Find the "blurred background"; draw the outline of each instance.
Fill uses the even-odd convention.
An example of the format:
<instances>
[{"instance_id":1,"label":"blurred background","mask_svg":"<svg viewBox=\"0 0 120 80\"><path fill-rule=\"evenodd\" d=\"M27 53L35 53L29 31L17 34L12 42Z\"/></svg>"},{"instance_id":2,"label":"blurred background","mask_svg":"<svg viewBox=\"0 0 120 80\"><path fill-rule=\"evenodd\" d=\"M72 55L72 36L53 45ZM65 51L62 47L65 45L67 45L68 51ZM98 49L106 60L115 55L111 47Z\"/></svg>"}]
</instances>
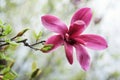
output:
<instances>
[{"instance_id":1,"label":"blurred background","mask_svg":"<svg viewBox=\"0 0 120 80\"><path fill-rule=\"evenodd\" d=\"M32 67L36 66L36 67L40 69L41 73L33 80L120 80L120 0L0 0L0 19L4 22L8 23L12 26L13 30L11 36L17 33L23 29L28 28L32 29L28 31L23 37L23 38L27 38L29 39L29 43L31 43L35 42L35 39L33 34L34 32L39 33L41 30L43 34L42 35L41 40L47 39L50 35L54 34L53 33L44 28L42 24L41 23L41 16L45 14L51 14L57 16L62 20L69 26L70 21L72 16L77 9L84 7L89 7L92 9L93 13L93 17L91 22L89 26L85 31L84 33L91 33L98 34L104 37L107 41L109 46L107 49L100 51L96 51L88 49L87 49L91 58L91 65L89 70L85 72L81 68L78 62L77 63L75 52L74 53L74 61L73 65L70 65L67 61L63 47L61 47L57 49L53 52L49 54L45 54L39 51L35 51L28 48L21 44L20 46L12 50L10 50L6 51L6 55L7 54L14 60L14 64L12 68L18 75L18 77L14 80L29 80L30 76L32 72Z\"/></svg>"}]
</instances>

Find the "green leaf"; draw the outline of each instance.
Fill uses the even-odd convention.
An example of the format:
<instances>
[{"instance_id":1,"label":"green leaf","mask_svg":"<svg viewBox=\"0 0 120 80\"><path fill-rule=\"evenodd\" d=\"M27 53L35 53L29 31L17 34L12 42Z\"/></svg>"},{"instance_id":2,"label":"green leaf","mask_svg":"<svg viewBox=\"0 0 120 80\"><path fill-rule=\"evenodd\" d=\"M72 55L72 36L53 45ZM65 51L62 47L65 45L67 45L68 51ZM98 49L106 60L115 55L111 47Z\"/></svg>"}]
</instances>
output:
<instances>
[{"instance_id":1,"label":"green leaf","mask_svg":"<svg viewBox=\"0 0 120 80\"><path fill-rule=\"evenodd\" d=\"M42 32L40 31L37 36L36 40L38 41L41 37L42 36Z\"/></svg>"},{"instance_id":2,"label":"green leaf","mask_svg":"<svg viewBox=\"0 0 120 80\"><path fill-rule=\"evenodd\" d=\"M7 39L4 41L14 46L17 46L19 44L14 41L12 41L9 39Z\"/></svg>"},{"instance_id":3,"label":"green leaf","mask_svg":"<svg viewBox=\"0 0 120 80\"><path fill-rule=\"evenodd\" d=\"M33 30L33 35L37 42L41 37L42 35L42 31L41 30L38 34L34 31Z\"/></svg>"},{"instance_id":4,"label":"green leaf","mask_svg":"<svg viewBox=\"0 0 120 80\"><path fill-rule=\"evenodd\" d=\"M2 34L5 36L11 33L12 29L10 25L5 25L3 29L4 29L4 32Z\"/></svg>"},{"instance_id":5,"label":"green leaf","mask_svg":"<svg viewBox=\"0 0 120 80\"><path fill-rule=\"evenodd\" d=\"M10 41L9 44L13 46L17 46L19 44L13 41Z\"/></svg>"},{"instance_id":6,"label":"green leaf","mask_svg":"<svg viewBox=\"0 0 120 80\"><path fill-rule=\"evenodd\" d=\"M19 44L13 41L11 41L8 43L14 46L17 46Z\"/></svg>"},{"instance_id":7,"label":"green leaf","mask_svg":"<svg viewBox=\"0 0 120 80\"><path fill-rule=\"evenodd\" d=\"M11 70L11 71L14 75L15 76L17 77L18 75L15 71Z\"/></svg>"},{"instance_id":8,"label":"green leaf","mask_svg":"<svg viewBox=\"0 0 120 80\"><path fill-rule=\"evenodd\" d=\"M34 71L37 67L37 63L34 61L32 64L32 71Z\"/></svg>"},{"instance_id":9,"label":"green leaf","mask_svg":"<svg viewBox=\"0 0 120 80\"><path fill-rule=\"evenodd\" d=\"M10 79L8 80L13 80L17 77L16 74L13 73L13 72L9 72L7 73L3 76L3 80Z\"/></svg>"},{"instance_id":10,"label":"green leaf","mask_svg":"<svg viewBox=\"0 0 120 80\"><path fill-rule=\"evenodd\" d=\"M41 71L38 67L35 71L34 70L31 76L31 78L34 78L38 76L39 74L40 76Z\"/></svg>"},{"instance_id":11,"label":"green leaf","mask_svg":"<svg viewBox=\"0 0 120 80\"><path fill-rule=\"evenodd\" d=\"M47 52L53 48L53 44L46 44L42 47L44 48L39 49L43 52Z\"/></svg>"},{"instance_id":12,"label":"green leaf","mask_svg":"<svg viewBox=\"0 0 120 80\"><path fill-rule=\"evenodd\" d=\"M34 38L37 39L37 34L34 30L32 33Z\"/></svg>"},{"instance_id":13,"label":"green leaf","mask_svg":"<svg viewBox=\"0 0 120 80\"><path fill-rule=\"evenodd\" d=\"M3 24L2 20L0 20L0 25Z\"/></svg>"},{"instance_id":14,"label":"green leaf","mask_svg":"<svg viewBox=\"0 0 120 80\"><path fill-rule=\"evenodd\" d=\"M10 71L10 67L8 67L4 68L1 72L3 74L8 73Z\"/></svg>"},{"instance_id":15,"label":"green leaf","mask_svg":"<svg viewBox=\"0 0 120 80\"><path fill-rule=\"evenodd\" d=\"M8 24L3 23L0 19L0 26L1 30L0 33L0 37L3 37L11 33L12 29L10 25Z\"/></svg>"},{"instance_id":16,"label":"green leaf","mask_svg":"<svg viewBox=\"0 0 120 80\"><path fill-rule=\"evenodd\" d=\"M5 54L1 52L0 55L0 59L5 59L6 58Z\"/></svg>"},{"instance_id":17,"label":"green leaf","mask_svg":"<svg viewBox=\"0 0 120 80\"><path fill-rule=\"evenodd\" d=\"M0 70L4 69L6 66L4 65L0 65Z\"/></svg>"},{"instance_id":18,"label":"green leaf","mask_svg":"<svg viewBox=\"0 0 120 80\"><path fill-rule=\"evenodd\" d=\"M16 72L12 71L10 67L6 67L5 69L0 72L3 74L4 74L3 79L4 80L8 80L6 79L10 80L13 80L18 76Z\"/></svg>"}]
</instances>

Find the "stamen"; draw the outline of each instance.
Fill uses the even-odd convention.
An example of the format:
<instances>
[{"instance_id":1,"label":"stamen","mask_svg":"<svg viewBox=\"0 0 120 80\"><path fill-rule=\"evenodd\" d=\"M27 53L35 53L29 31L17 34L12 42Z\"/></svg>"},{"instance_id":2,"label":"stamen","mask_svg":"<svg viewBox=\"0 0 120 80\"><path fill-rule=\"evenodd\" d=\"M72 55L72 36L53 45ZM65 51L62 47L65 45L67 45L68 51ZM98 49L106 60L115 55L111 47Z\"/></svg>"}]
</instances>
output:
<instances>
[{"instance_id":1,"label":"stamen","mask_svg":"<svg viewBox=\"0 0 120 80\"><path fill-rule=\"evenodd\" d=\"M66 33L65 36L65 41L68 43L72 45L76 43L76 41L74 39L70 38L69 34Z\"/></svg>"},{"instance_id":2,"label":"stamen","mask_svg":"<svg viewBox=\"0 0 120 80\"><path fill-rule=\"evenodd\" d=\"M68 41L69 41L69 34L66 33L65 36L65 40Z\"/></svg>"}]
</instances>

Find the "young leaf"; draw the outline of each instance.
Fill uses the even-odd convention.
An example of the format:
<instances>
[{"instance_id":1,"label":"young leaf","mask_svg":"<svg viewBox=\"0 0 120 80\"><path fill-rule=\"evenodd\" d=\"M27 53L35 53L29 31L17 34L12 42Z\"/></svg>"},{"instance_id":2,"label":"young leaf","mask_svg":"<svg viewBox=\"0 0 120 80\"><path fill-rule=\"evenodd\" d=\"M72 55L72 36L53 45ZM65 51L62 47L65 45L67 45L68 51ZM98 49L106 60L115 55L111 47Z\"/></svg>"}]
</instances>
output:
<instances>
[{"instance_id":1,"label":"young leaf","mask_svg":"<svg viewBox=\"0 0 120 80\"><path fill-rule=\"evenodd\" d=\"M37 34L34 30L32 33L34 38L36 39L37 38Z\"/></svg>"},{"instance_id":2,"label":"young leaf","mask_svg":"<svg viewBox=\"0 0 120 80\"><path fill-rule=\"evenodd\" d=\"M3 77L3 80L13 80L17 77L15 73L14 75L14 73L10 71L11 72L6 73Z\"/></svg>"},{"instance_id":3,"label":"young leaf","mask_svg":"<svg viewBox=\"0 0 120 80\"><path fill-rule=\"evenodd\" d=\"M17 46L19 44L13 41L10 41L9 44L11 44L13 46Z\"/></svg>"},{"instance_id":4,"label":"young leaf","mask_svg":"<svg viewBox=\"0 0 120 80\"><path fill-rule=\"evenodd\" d=\"M9 72L10 71L10 67L8 67L4 68L1 72L3 74L5 74Z\"/></svg>"},{"instance_id":5,"label":"young leaf","mask_svg":"<svg viewBox=\"0 0 120 80\"><path fill-rule=\"evenodd\" d=\"M17 46L19 44L15 42L8 39L7 39L4 41L14 46Z\"/></svg>"},{"instance_id":6,"label":"young leaf","mask_svg":"<svg viewBox=\"0 0 120 80\"><path fill-rule=\"evenodd\" d=\"M33 35L37 42L41 37L42 35L42 31L41 30L38 34L34 31L33 30Z\"/></svg>"},{"instance_id":7,"label":"young leaf","mask_svg":"<svg viewBox=\"0 0 120 80\"><path fill-rule=\"evenodd\" d=\"M37 67L37 63L34 61L32 64L32 71L34 71Z\"/></svg>"},{"instance_id":8,"label":"young leaf","mask_svg":"<svg viewBox=\"0 0 120 80\"><path fill-rule=\"evenodd\" d=\"M3 29L4 29L3 33L1 33L5 36L11 33L12 29L10 25L5 25Z\"/></svg>"},{"instance_id":9,"label":"young leaf","mask_svg":"<svg viewBox=\"0 0 120 80\"><path fill-rule=\"evenodd\" d=\"M42 36L42 32L40 31L37 36L36 41L38 41L41 37Z\"/></svg>"}]
</instances>

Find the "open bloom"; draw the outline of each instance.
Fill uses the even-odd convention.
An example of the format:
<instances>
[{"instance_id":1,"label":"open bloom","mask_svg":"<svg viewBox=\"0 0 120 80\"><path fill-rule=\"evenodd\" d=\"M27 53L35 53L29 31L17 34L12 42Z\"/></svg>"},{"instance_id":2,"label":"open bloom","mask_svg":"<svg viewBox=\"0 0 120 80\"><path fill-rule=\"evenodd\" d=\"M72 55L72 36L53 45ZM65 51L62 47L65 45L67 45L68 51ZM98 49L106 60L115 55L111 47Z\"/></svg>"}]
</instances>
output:
<instances>
[{"instance_id":1,"label":"open bloom","mask_svg":"<svg viewBox=\"0 0 120 80\"><path fill-rule=\"evenodd\" d=\"M52 51L62 45L64 45L66 56L69 63L72 64L73 62L73 47L75 48L76 52L77 59L81 66L84 70L88 70L90 63L90 57L85 48L86 47L96 50L101 50L107 48L107 43L104 38L98 35L90 34L81 34L87 27L90 22L92 17L92 13L91 9L86 7L87 8L82 8L77 11L76 11L71 20L69 30L67 27L61 20L54 16L50 15L46 15L42 16L41 21L42 19L42 24L49 30L54 32L58 34L52 36L49 38L48 39L45 44L53 44L53 46L50 50L46 51L42 51L45 52L47 52Z\"/></svg>"}]
</instances>

